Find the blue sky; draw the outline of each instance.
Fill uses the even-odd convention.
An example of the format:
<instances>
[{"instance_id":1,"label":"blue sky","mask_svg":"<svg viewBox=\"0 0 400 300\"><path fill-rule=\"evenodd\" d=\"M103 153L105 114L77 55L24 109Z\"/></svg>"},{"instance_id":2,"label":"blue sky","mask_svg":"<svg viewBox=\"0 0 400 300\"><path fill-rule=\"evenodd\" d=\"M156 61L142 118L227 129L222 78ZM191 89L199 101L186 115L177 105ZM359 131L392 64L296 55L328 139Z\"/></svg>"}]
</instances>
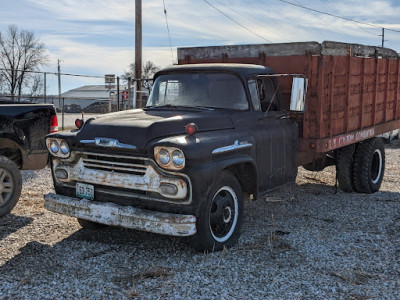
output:
<instances>
[{"instance_id":1,"label":"blue sky","mask_svg":"<svg viewBox=\"0 0 400 300\"><path fill-rule=\"evenodd\" d=\"M150 60L162 67L170 65L176 61L176 47L233 44L268 43L330 40L375 45L381 45L381 29L347 21L300 8L278 0L197 0L165 0L173 53L172 58L162 0L145 0L142 5L143 13L143 61ZM0 31L4 31L10 24L15 24L21 29L33 30L49 51L50 63L43 71L57 72L57 59L62 60L61 64L62 72L69 73L95 75L113 74L121 75L134 58L134 36L135 0L0 0ZM400 31L400 0L395 1L383 0L376 1L354 0L287 0L292 3L378 26ZM385 46L400 52L400 32L385 30ZM86 84L102 84L99 80L63 78L62 91ZM56 91L57 85L53 82L55 78L49 78L50 93ZM210 5L215 7L232 19L226 17Z\"/></svg>"}]
</instances>

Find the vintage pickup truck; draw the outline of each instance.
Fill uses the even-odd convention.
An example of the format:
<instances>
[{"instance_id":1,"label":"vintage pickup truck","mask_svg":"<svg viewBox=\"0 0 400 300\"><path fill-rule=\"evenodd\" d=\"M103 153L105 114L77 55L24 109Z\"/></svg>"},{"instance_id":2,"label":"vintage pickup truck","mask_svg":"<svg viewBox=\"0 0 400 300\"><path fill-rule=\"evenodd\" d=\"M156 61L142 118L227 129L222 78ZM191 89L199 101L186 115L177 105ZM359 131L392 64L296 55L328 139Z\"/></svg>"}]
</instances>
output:
<instances>
[{"instance_id":1,"label":"vintage pickup truck","mask_svg":"<svg viewBox=\"0 0 400 300\"><path fill-rule=\"evenodd\" d=\"M46 135L58 131L58 125L57 117L53 105L43 104L31 104L7 101L0 101L0 217L9 213L16 204L20 196L22 185L21 175L19 169L40 169L45 167L48 163L49 154L46 146L45 139Z\"/></svg>"},{"instance_id":2,"label":"vintage pickup truck","mask_svg":"<svg viewBox=\"0 0 400 300\"><path fill-rule=\"evenodd\" d=\"M338 182L341 188L349 192L372 193L379 190L384 175L385 155L382 140L376 136L400 127L399 62L397 53L388 49L328 42L322 43L306 43L187 48L179 49L179 65L162 70L155 75L153 89L145 108L108 114L90 119L78 130L49 135L45 141L52 156L51 163L56 194L45 194L45 207L52 211L76 217L83 227L94 227L98 224L119 226L163 234L186 237L192 246L198 249L217 250L234 245L238 241L243 215L243 202L250 194L255 200L265 193L295 181L299 164L311 170L320 170L329 165L336 165Z\"/></svg>"}]
</instances>

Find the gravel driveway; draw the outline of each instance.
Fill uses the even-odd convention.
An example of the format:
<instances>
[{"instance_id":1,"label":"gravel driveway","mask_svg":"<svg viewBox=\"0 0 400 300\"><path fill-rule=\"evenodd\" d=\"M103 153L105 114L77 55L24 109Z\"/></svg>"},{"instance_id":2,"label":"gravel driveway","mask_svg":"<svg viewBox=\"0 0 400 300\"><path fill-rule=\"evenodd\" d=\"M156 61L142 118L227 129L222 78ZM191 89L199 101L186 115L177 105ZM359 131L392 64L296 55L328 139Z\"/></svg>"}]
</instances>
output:
<instances>
[{"instance_id":1,"label":"gravel driveway","mask_svg":"<svg viewBox=\"0 0 400 300\"><path fill-rule=\"evenodd\" d=\"M98 231L83 231L75 219L46 211L43 207L43 194L53 191L50 169L23 172L24 185L21 199L10 215L0 218L0 299L133 299L302 299L306 298L349 299L400 299L400 148L390 147L386 150L387 160L385 178L380 192L370 195L344 193L335 189L335 169L330 167L319 173L310 172L300 168L297 183L279 190L262 199L245 203L244 224L238 245L230 249L214 253L199 253L188 247L182 239L117 228L108 228Z\"/></svg>"}]
</instances>

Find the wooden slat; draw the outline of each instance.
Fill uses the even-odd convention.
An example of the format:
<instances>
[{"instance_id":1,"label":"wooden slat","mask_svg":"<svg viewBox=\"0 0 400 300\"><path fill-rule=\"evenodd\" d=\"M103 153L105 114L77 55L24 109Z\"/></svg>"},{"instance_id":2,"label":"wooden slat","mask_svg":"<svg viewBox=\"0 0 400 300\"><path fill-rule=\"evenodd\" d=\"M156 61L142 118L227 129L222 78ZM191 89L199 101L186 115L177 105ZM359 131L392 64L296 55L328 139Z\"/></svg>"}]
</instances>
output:
<instances>
[{"instance_id":1,"label":"wooden slat","mask_svg":"<svg viewBox=\"0 0 400 300\"><path fill-rule=\"evenodd\" d=\"M374 63L375 62L374 68L374 72L373 77L374 75L374 84L372 102L372 112L371 110L372 118L372 124L370 125L375 126L376 124L376 119L375 121L376 111L375 113L376 107L376 102L378 83L378 72L379 68L378 67L379 61L378 57L375 57Z\"/></svg>"},{"instance_id":2,"label":"wooden slat","mask_svg":"<svg viewBox=\"0 0 400 300\"><path fill-rule=\"evenodd\" d=\"M329 82L329 93L328 97L329 101L329 119L330 125L328 130L328 136L331 137L333 136L333 110L334 96L333 96L335 77L335 61L334 56L330 56L330 63ZM325 133L324 136L319 136L323 137L327 136ZM321 117L322 119L322 114Z\"/></svg>"},{"instance_id":3,"label":"wooden slat","mask_svg":"<svg viewBox=\"0 0 400 300\"><path fill-rule=\"evenodd\" d=\"M347 84L346 91L345 103L344 114L344 129L346 133L348 132L349 114L350 107L349 102L350 95L351 79L351 63L352 59L350 55L351 53L351 51L349 51L349 53L347 57L346 76L347 77L346 80Z\"/></svg>"},{"instance_id":4,"label":"wooden slat","mask_svg":"<svg viewBox=\"0 0 400 300\"><path fill-rule=\"evenodd\" d=\"M359 104L359 120L358 129L361 129L362 127L363 118L364 112L364 104L365 80L365 59L362 59L361 61L360 76L360 85Z\"/></svg>"},{"instance_id":5,"label":"wooden slat","mask_svg":"<svg viewBox=\"0 0 400 300\"><path fill-rule=\"evenodd\" d=\"M385 74L385 89L384 94L383 111L384 112L383 119L383 123L386 122L387 118L387 101L389 85L389 66L390 60L388 59L386 59Z\"/></svg>"}]
</instances>

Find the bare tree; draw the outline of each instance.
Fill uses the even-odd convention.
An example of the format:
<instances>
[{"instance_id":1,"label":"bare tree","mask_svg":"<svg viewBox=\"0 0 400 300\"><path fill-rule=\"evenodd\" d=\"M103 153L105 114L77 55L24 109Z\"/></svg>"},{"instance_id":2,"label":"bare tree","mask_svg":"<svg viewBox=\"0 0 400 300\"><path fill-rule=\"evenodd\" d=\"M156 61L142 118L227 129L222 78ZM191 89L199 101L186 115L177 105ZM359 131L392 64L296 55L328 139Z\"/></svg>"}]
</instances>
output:
<instances>
[{"instance_id":1,"label":"bare tree","mask_svg":"<svg viewBox=\"0 0 400 300\"><path fill-rule=\"evenodd\" d=\"M3 75L0 71L0 94L3 94L4 92L5 82L3 76Z\"/></svg>"},{"instance_id":2,"label":"bare tree","mask_svg":"<svg viewBox=\"0 0 400 300\"><path fill-rule=\"evenodd\" d=\"M12 97L16 95L21 96L22 89L32 77L33 75L32 71L37 71L42 66L46 65L48 62L48 56L44 44L40 42L32 31L24 30L19 30L17 26L13 25L10 25L4 34L0 31L0 72Z\"/></svg>"},{"instance_id":3,"label":"bare tree","mask_svg":"<svg viewBox=\"0 0 400 300\"><path fill-rule=\"evenodd\" d=\"M141 76L143 84L144 87L150 89L152 85L152 79L155 73L160 70L160 67L155 65L152 61L146 61L142 68L142 76ZM122 77L123 79L127 80L129 77L133 79L135 76L135 63L131 63L128 68L128 69Z\"/></svg>"},{"instance_id":4,"label":"bare tree","mask_svg":"<svg viewBox=\"0 0 400 300\"><path fill-rule=\"evenodd\" d=\"M41 92L44 91L44 82L42 74L35 74L30 80L27 85L28 88L30 88L30 95L32 96L36 96L40 95Z\"/></svg>"}]
</instances>

